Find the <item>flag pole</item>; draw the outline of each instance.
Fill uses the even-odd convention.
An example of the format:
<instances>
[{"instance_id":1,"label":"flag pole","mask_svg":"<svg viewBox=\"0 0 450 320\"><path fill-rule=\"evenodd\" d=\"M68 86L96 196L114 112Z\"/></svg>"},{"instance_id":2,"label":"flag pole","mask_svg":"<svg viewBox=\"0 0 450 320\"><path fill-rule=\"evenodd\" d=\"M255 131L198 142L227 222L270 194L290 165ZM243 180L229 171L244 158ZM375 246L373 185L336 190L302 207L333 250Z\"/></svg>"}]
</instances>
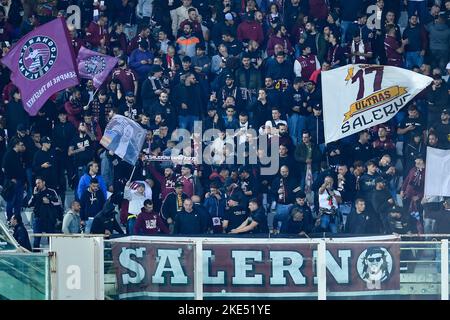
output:
<instances>
[{"instance_id":1,"label":"flag pole","mask_svg":"<svg viewBox=\"0 0 450 320\"><path fill-rule=\"evenodd\" d=\"M136 168L136 164L133 168L132 172L129 179L128 178L128 182L130 182L134 174Z\"/></svg>"}]
</instances>

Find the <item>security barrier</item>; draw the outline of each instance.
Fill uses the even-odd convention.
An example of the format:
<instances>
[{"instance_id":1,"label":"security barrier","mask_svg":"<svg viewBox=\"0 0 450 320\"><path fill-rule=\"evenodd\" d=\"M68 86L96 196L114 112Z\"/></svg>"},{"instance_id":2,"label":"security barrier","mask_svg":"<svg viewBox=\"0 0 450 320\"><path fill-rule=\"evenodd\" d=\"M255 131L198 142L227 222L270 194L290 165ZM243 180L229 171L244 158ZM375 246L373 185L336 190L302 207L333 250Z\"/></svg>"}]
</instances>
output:
<instances>
[{"instance_id":1,"label":"security barrier","mask_svg":"<svg viewBox=\"0 0 450 320\"><path fill-rule=\"evenodd\" d=\"M401 238L393 236L331 239L278 239L140 237L135 236L106 241L105 260L105 297L112 299L305 299L448 299L448 240L420 241L416 238Z\"/></svg>"}]
</instances>

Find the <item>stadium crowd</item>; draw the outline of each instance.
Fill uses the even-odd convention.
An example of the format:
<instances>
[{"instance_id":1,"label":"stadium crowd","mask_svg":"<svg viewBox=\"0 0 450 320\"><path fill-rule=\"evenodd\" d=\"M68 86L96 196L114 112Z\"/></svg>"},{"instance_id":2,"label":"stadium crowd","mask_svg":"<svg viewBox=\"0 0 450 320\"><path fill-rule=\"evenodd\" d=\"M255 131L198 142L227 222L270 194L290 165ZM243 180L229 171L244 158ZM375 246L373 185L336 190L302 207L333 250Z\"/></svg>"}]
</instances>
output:
<instances>
[{"instance_id":1,"label":"stadium crowd","mask_svg":"<svg viewBox=\"0 0 450 320\"><path fill-rule=\"evenodd\" d=\"M30 117L22 106L20 91L10 82L10 71L0 64L0 144L2 195L6 203L6 218L21 226L17 218L25 207L33 208L33 232L95 233L162 234L253 233L309 236L321 232L361 234L421 233L425 232L450 233L450 199L424 197L426 146L449 150L450 0L367 0L109 0L105 1L79 0L0 0L0 40L4 57L16 41L39 25L66 14L69 4L81 7L81 29L68 25L75 55L83 45L92 50L117 57L119 63L99 90L95 90L92 80L82 80L81 85L60 92L47 101L36 116ZM321 72L347 64L375 64L402 67L433 78L433 83L388 122L328 144L324 140ZM220 138L235 141L236 149L215 148L214 164L180 163L169 161L149 161L148 156L169 155L179 141L171 135L177 129L186 129L193 133L195 121L202 121L202 129L235 130L236 134ZM131 118L147 130L146 140L135 168L102 146L100 141L108 121L117 114ZM274 175L262 175L263 162L249 163L250 141L256 138L250 129L277 141L277 149L268 152L279 157L279 170ZM242 164L226 164L224 158L229 156L248 159ZM192 133L192 146L185 155L194 156L199 143ZM75 201L65 201L66 194L73 191ZM35 237L33 247L39 247L41 238ZM119 224L115 218L117 207L120 212ZM203 141L203 149L214 142ZM258 159L264 151L257 149Z\"/></svg>"}]
</instances>

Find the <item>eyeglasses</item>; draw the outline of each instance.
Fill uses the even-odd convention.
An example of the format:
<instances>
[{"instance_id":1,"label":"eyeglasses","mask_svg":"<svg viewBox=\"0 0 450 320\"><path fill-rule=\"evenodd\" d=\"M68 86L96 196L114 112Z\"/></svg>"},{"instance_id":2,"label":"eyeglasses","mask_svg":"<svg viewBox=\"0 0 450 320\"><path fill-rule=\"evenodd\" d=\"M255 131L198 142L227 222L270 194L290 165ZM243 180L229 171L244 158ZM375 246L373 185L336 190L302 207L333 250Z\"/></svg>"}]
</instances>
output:
<instances>
[{"instance_id":1,"label":"eyeglasses","mask_svg":"<svg viewBox=\"0 0 450 320\"><path fill-rule=\"evenodd\" d=\"M380 257L376 257L378 258L368 258L367 260L370 262L376 262L374 261L379 262L380 262L382 258Z\"/></svg>"}]
</instances>

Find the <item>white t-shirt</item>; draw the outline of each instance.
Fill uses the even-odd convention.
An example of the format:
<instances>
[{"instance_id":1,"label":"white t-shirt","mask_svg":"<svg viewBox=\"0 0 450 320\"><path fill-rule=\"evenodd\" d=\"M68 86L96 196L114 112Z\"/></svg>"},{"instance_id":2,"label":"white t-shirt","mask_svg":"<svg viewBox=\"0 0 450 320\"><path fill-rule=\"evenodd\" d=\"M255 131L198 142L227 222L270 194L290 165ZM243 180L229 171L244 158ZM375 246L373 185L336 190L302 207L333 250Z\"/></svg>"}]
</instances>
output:
<instances>
[{"instance_id":1,"label":"white t-shirt","mask_svg":"<svg viewBox=\"0 0 450 320\"><path fill-rule=\"evenodd\" d=\"M329 203L328 199L329 195L326 189L322 194L319 194L319 208L327 209L331 209L331 205ZM334 195L332 198L332 202L333 206L337 209L338 207L338 203L336 197L337 196L341 196L340 192L336 190L333 190L334 194Z\"/></svg>"}]
</instances>

